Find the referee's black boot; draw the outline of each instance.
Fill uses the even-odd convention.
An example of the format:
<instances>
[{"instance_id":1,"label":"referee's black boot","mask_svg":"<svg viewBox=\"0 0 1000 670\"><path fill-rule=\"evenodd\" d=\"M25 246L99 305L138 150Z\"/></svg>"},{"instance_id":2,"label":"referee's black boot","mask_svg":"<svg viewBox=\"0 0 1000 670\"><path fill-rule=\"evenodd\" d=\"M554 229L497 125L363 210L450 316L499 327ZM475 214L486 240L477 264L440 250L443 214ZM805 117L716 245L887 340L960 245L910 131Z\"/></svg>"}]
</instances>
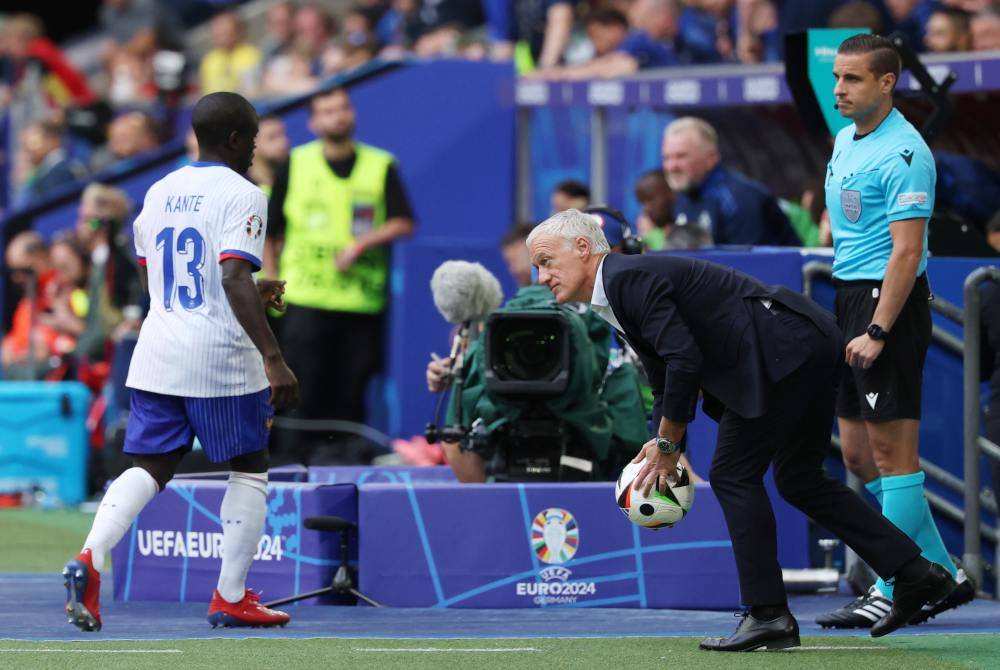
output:
<instances>
[{"instance_id":1,"label":"referee's black boot","mask_svg":"<svg viewBox=\"0 0 1000 670\"><path fill-rule=\"evenodd\" d=\"M740 622L735 632L727 638L707 638L700 643L699 647L704 650L733 652L752 651L759 649L778 650L800 646L799 629L797 622L785 606L781 606L772 618L758 614L761 618L754 617L753 609L749 609L742 613Z\"/></svg>"},{"instance_id":2,"label":"referee's black boot","mask_svg":"<svg viewBox=\"0 0 1000 670\"><path fill-rule=\"evenodd\" d=\"M918 556L903 567L895 577L893 604L889 612L872 626L871 637L880 637L888 634L907 624L927 604L934 604L951 594L957 585L954 579L944 567Z\"/></svg>"}]
</instances>

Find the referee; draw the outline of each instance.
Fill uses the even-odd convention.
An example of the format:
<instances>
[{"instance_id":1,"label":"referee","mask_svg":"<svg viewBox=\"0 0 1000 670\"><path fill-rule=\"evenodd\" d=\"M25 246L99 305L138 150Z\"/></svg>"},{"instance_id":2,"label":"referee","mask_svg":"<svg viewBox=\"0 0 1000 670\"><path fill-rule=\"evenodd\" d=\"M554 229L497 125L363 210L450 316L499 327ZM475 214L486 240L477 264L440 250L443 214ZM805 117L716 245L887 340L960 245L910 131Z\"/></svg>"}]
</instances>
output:
<instances>
[{"instance_id":1,"label":"referee","mask_svg":"<svg viewBox=\"0 0 1000 670\"><path fill-rule=\"evenodd\" d=\"M902 64L889 39L862 33L842 42L834 61L835 93L840 114L855 122L838 133L825 177L826 202L832 225L834 252L835 313L846 340L845 365L836 404L845 466L866 483L866 488L880 501L883 514L919 545L925 557L944 566L960 582L951 595L920 612L910 623L920 623L944 611L973 600L975 587L953 564L939 534L924 495L924 475L919 466L918 443L923 365L931 336L930 291L927 276L927 221L933 211L936 175L933 155L917 130L893 106L893 94ZM880 578L864 596L840 609L816 617L823 627L869 628L890 609L894 589Z\"/></svg>"}]
</instances>

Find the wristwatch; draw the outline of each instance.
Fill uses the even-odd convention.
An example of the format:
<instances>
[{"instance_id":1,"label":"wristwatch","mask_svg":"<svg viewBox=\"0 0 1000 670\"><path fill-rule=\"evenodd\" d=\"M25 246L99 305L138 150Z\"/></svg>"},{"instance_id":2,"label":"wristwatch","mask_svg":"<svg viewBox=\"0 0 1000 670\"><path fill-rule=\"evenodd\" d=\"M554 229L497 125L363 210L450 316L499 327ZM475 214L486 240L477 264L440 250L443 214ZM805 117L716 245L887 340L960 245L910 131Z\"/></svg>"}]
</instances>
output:
<instances>
[{"instance_id":1,"label":"wristwatch","mask_svg":"<svg viewBox=\"0 0 1000 670\"><path fill-rule=\"evenodd\" d=\"M665 455L669 455L679 451L683 453L684 449L684 440L676 442L664 437L656 436L656 446L661 453Z\"/></svg>"},{"instance_id":2,"label":"wristwatch","mask_svg":"<svg viewBox=\"0 0 1000 670\"><path fill-rule=\"evenodd\" d=\"M875 323L871 323L868 327L866 331L869 337L874 340L878 341L882 341L886 338L887 333L882 327Z\"/></svg>"}]
</instances>

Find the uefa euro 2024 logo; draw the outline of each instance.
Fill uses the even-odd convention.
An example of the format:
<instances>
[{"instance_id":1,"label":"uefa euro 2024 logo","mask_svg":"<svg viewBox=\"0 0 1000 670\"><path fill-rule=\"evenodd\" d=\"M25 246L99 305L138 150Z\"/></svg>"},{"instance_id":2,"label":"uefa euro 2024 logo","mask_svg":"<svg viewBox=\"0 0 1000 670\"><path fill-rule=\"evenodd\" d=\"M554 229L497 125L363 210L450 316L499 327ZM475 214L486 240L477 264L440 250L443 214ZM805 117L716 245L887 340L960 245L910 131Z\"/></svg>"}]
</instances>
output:
<instances>
[{"instance_id":1,"label":"uefa euro 2024 logo","mask_svg":"<svg viewBox=\"0 0 1000 670\"><path fill-rule=\"evenodd\" d=\"M562 605L576 603L580 597L597 595L597 584L593 581L571 580L572 571L563 565L573 558L579 547L579 528L573 515L563 508L547 508L535 516L531 526L531 547L540 561L549 565L537 571L537 576L528 581L521 581L514 584L516 597L530 597L535 605Z\"/></svg>"},{"instance_id":2,"label":"uefa euro 2024 logo","mask_svg":"<svg viewBox=\"0 0 1000 670\"><path fill-rule=\"evenodd\" d=\"M560 508L548 508L539 513L534 519L531 531L531 539L532 547L538 557L542 562L550 564L563 564L570 560L578 550L579 544L579 530L576 520L570 512Z\"/></svg>"}]
</instances>

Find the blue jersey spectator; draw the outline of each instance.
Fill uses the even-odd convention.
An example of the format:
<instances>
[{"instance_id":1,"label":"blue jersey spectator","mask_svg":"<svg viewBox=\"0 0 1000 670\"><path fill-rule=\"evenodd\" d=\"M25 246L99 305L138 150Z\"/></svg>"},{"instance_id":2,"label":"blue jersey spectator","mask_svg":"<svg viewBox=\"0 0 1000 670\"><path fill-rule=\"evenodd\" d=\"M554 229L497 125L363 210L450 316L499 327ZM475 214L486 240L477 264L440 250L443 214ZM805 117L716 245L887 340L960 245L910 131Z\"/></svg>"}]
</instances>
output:
<instances>
[{"instance_id":1,"label":"blue jersey spectator","mask_svg":"<svg viewBox=\"0 0 1000 670\"><path fill-rule=\"evenodd\" d=\"M699 63L714 63L724 60L717 48L719 18L706 11L691 7L686 7L682 12L680 18L678 41L683 45L680 50L689 54L692 62Z\"/></svg>"},{"instance_id":2,"label":"blue jersey spectator","mask_svg":"<svg viewBox=\"0 0 1000 670\"><path fill-rule=\"evenodd\" d=\"M952 212L980 226L984 227L994 213L1000 210L1000 175L980 161L974 158L943 151L933 151L937 173L936 198L938 208Z\"/></svg>"},{"instance_id":3,"label":"blue jersey spectator","mask_svg":"<svg viewBox=\"0 0 1000 670\"><path fill-rule=\"evenodd\" d=\"M900 33L906 45L917 52L923 51L925 46L924 39L924 34L929 18L942 4L936 0L886 0L885 5L893 24L893 31Z\"/></svg>"},{"instance_id":4,"label":"blue jersey spectator","mask_svg":"<svg viewBox=\"0 0 1000 670\"><path fill-rule=\"evenodd\" d=\"M513 54L513 44L524 41L529 47L533 62L541 69L559 66L572 33L574 8L579 0L482 0L482 5L487 21L488 34L494 45L495 55L503 57Z\"/></svg>"},{"instance_id":5,"label":"blue jersey spectator","mask_svg":"<svg viewBox=\"0 0 1000 670\"><path fill-rule=\"evenodd\" d=\"M692 117L682 117L669 124L664 132L663 145L664 169L668 183L676 194L674 208L675 226L698 226L709 232L716 244L765 245L799 245L799 240L776 199L764 186L720 164L716 132L706 121Z\"/></svg>"},{"instance_id":6,"label":"blue jersey spectator","mask_svg":"<svg viewBox=\"0 0 1000 670\"><path fill-rule=\"evenodd\" d=\"M61 130L57 125L43 121L28 126L21 134L21 160L30 170L22 187L14 199L14 208L25 208L43 202L47 198L59 192L67 185L75 182L85 176L86 172L82 165L70 158L62 147Z\"/></svg>"},{"instance_id":7,"label":"blue jersey spectator","mask_svg":"<svg viewBox=\"0 0 1000 670\"><path fill-rule=\"evenodd\" d=\"M682 9L679 0L635 0L631 8L629 17L632 30L611 53L606 53L589 62L569 67L544 70L533 76L551 79L573 80L629 76L642 69L671 66L690 62L690 58L678 52L677 43L680 16ZM601 46L595 43L595 50Z\"/></svg>"},{"instance_id":8,"label":"blue jersey spectator","mask_svg":"<svg viewBox=\"0 0 1000 670\"><path fill-rule=\"evenodd\" d=\"M677 53L671 43L656 40L643 30L635 30L628 35L618 48L618 52L625 54L635 60L638 70L642 69L673 66L679 64Z\"/></svg>"}]
</instances>

